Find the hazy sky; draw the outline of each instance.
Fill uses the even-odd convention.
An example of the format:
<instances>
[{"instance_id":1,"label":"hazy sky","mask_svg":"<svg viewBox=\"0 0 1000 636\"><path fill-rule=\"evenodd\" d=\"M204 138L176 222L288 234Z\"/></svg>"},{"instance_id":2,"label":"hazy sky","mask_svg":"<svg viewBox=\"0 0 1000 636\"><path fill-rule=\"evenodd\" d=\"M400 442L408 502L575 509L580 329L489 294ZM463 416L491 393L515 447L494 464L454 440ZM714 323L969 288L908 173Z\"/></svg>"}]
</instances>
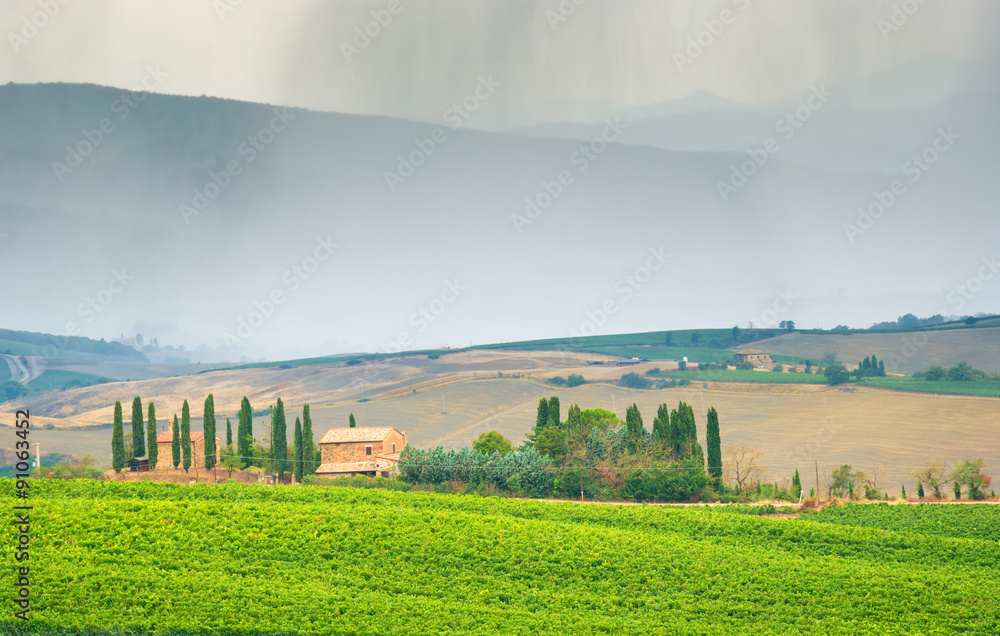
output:
<instances>
[{"instance_id":1,"label":"hazy sky","mask_svg":"<svg viewBox=\"0 0 1000 636\"><path fill-rule=\"evenodd\" d=\"M9 0L0 5L0 20L9 43L0 49L0 82L84 82L131 88L143 77L146 65L158 66L170 75L158 92L215 96L341 112L374 113L436 121L452 102L468 94L480 75L491 75L505 87L484 109L481 127L527 105L565 100L593 100L632 105L652 104L705 90L738 102L759 103L794 95L817 82L838 84L931 54L996 67L1000 5L990 0L921 1L827 0L723 0L692 2L657 0L588 0L577 6L570 0L495 0L472 2L454 0L342 1L320 0L174 0L167 2L96 0L68 3L30 39L10 41L40 9L36 0ZM706 46L686 63L675 60L698 35ZM911 4L918 9L910 16L893 7ZM378 34L366 42L357 30Z\"/></svg>"},{"instance_id":2,"label":"hazy sky","mask_svg":"<svg viewBox=\"0 0 1000 636\"><path fill-rule=\"evenodd\" d=\"M235 142L268 120L211 120L205 100L142 108L94 154L94 165L62 180L49 166L114 104L103 92L92 104L52 104L28 132L12 116L0 119L13 146L0 135L0 164L8 160L24 178L0 180L0 247L10 260L36 259L29 273L3 283L11 295L50 290L31 313L0 314L0 326L60 332L81 299L104 287L112 267L129 267L143 279L82 331L94 339L142 330L167 342L217 346L290 263L302 260L319 236L343 243L343 264L325 268L285 311L254 336L255 354L295 346L308 353L382 348L408 329L413 348L571 335L606 298L623 298L615 286L644 262L648 251L666 245L674 260L600 331L615 332L756 324L789 286L803 299L788 316L803 326L866 325L907 313L968 313L1000 310L1000 282L987 285L968 304L944 300L995 256L997 225L995 194L997 120L994 107L1000 88L1000 3L993 0L722 0L691 2L656 0L386 0L339 2L328 0L72 0L0 2L0 83L86 83L188 96L210 96L336 112L383 115L432 123L453 138L416 177L397 188L383 178L430 128L404 122L332 116L293 126L194 226L176 211L224 160L245 159ZM595 123L614 113L645 118L590 170L526 233L510 220L562 170L574 170L573 144L453 130L449 126L500 131L532 124ZM773 131L774 118L831 89L836 94L803 111L812 119L745 190L720 198L717 185ZM843 231L918 151L942 159L878 225L857 244ZM458 279L471 287L445 316L425 329L409 318ZM45 222L68 243L87 236L69 258L54 248L43 259L25 237L46 242ZM191 163L175 166L154 145L173 133ZM550 138L589 139L598 132L548 129ZM152 235L160 239L146 252L121 248ZM766 246L749 256L738 252L744 239ZM467 119L454 107L478 96ZM51 207L66 218L39 219ZM283 233L275 233L269 219L281 217ZM128 172L133 191L115 181Z\"/></svg>"}]
</instances>

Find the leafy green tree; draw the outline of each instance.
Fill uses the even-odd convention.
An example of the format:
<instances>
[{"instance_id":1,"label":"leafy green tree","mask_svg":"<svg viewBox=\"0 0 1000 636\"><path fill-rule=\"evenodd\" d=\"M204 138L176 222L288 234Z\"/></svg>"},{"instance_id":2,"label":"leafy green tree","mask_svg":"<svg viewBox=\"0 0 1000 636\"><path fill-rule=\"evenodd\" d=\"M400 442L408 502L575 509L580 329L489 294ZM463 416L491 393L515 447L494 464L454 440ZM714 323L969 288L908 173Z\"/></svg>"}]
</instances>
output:
<instances>
[{"instance_id":1,"label":"leafy green tree","mask_svg":"<svg viewBox=\"0 0 1000 636\"><path fill-rule=\"evenodd\" d=\"M157 426L155 406L151 400L148 405L147 425L148 457L150 470L155 469L158 462L158 457Z\"/></svg>"},{"instance_id":2,"label":"leafy green tree","mask_svg":"<svg viewBox=\"0 0 1000 636\"><path fill-rule=\"evenodd\" d=\"M254 441L252 427L252 408L247 397L245 395L241 402L238 421L237 442L237 453L241 461L241 469L245 468L251 465L253 458L253 454L252 445Z\"/></svg>"},{"instance_id":3,"label":"leafy green tree","mask_svg":"<svg viewBox=\"0 0 1000 636\"><path fill-rule=\"evenodd\" d=\"M991 486L991 477L982 472L984 462L983 458L966 458L965 460L954 465L951 472L951 478L957 487L966 486L969 498L973 500L981 500L985 498L985 490Z\"/></svg>"},{"instance_id":4,"label":"leafy green tree","mask_svg":"<svg viewBox=\"0 0 1000 636\"><path fill-rule=\"evenodd\" d=\"M140 396L135 396L132 405L132 417L131 421L132 427L133 453L133 457L142 457L146 455L145 432L145 426Z\"/></svg>"},{"instance_id":5,"label":"leafy green tree","mask_svg":"<svg viewBox=\"0 0 1000 636\"><path fill-rule=\"evenodd\" d=\"M653 386L653 381L640 375L635 372L631 372L622 375L619 381L620 385L627 388L638 389L648 389Z\"/></svg>"},{"instance_id":6,"label":"leafy green tree","mask_svg":"<svg viewBox=\"0 0 1000 636\"><path fill-rule=\"evenodd\" d=\"M947 371L941 365L933 365L925 372L925 379L928 381L941 381L946 377Z\"/></svg>"},{"instance_id":7,"label":"leafy green tree","mask_svg":"<svg viewBox=\"0 0 1000 636\"><path fill-rule=\"evenodd\" d=\"M203 418L205 465L205 469L212 469L216 464L217 449L216 446L216 420L214 406L214 394L209 394L205 400Z\"/></svg>"},{"instance_id":8,"label":"leafy green tree","mask_svg":"<svg viewBox=\"0 0 1000 636\"><path fill-rule=\"evenodd\" d=\"M842 364L829 364L825 369L824 374L829 385L837 385L842 384L848 381L849 376L846 370Z\"/></svg>"},{"instance_id":9,"label":"leafy green tree","mask_svg":"<svg viewBox=\"0 0 1000 636\"><path fill-rule=\"evenodd\" d=\"M114 409L114 414L112 440L112 467L116 472L120 472L124 468L125 460L123 421L122 409L120 401L116 401Z\"/></svg>"},{"instance_id":10,"label":"leafy green tree","mask_svg":"<svg viewBox=\"0 0 1000 636\"><path fill-rule=\"evenodd\" d=\"M556 396L552 396L548 401L547 418L547 426L552 426L559 427L561 424L561 410L559 398Z\"/></svg>"},{"instance_id":11,"label":"leafy green tree","mask_svg":"<svg viewBox=\"0 0 1000 636\"><path fill-rule=\"evenodd\" d=\"M545 426L538 435L534 444L534 448L541 454L549 457L553 460L557 462L561 460L565 452L565 433L558 427Z\"/></svg>"},{"instance_id":12,"label":"leafy green tree","mask_svg":"<svg viewBox=\"0 0 1000 636\"><path fill-rule=\"evenodd\" d=\"M707 416L706 434L707 450L707 458L708 472L716 485L721 484L722 472L722 462L721 439L720 435L718 415L714 406L709 408Z\"/></svg>"},{"instance_id":13,"label":"leafy green tree","mask_svg":"<svg viewBox=\"0 0 1000 636\"><path fill-rule=\"evenodd\" d=\"M356 422L355 417L353 413L349 413L349 427L352 428L356 428Z\"/></svg>"},{"instance_id":14,"label":"leafy green tree","mask_svg":"<svg viewBox=\"0 0 1000 636\"><path fill-rule=\"evenodd\" d=\"M179 426L179 419L175 413L173 418L172 425L172 462L175 470L179 467L181 460L181 446Z\"/></svg>"},{"instance_id":15,"label":"leafy green tree","mask_svg":"<svg viewBox=\"0 0 1000 636\"><path fill-rule=\"evenodd\" d=\"M294 465L293 469L296 481L302 483L304 472L305 463L304 442L301 422L299 417L296 417L295 423L294 440Z\"/></svg>"},{"instance_id":16,"label":"leafy green tree","mask_svg":"<svg viewBox=\"0 0 1000 636\"><path fill-rule=\"evenodd\" d=\"M230 443L227 447L226 452L221 457L221 467L226 470L231 478L233 471L240 470L242 466L242 462L235 447Z\"/></svg>"},{"instance_id":17,"label":"leafy green tree","mask_svg":"<svg viewBox=\"0 0 1000 636\"><path fill-rule=\"evenodd\" d=\"M855 474L852 469L852 465L843 465L832 472L832 480L829 487L829 495L834 496L841 497L851 492L853 488L853 483L855 479Z\"/></svg>"},{"instance_id":18,"label":"leafy green tree","mask_svg":"<svg viewBox=\"0 0 1000 636\"><path fill-rule=\"evenodd\" d=\"M975 371L967 362L963 361L948 370L948 380L953 381L971 381L974 379Z\"/></svg>"},{"instance_id":19,"label":"leafy green tree","mask_svg":"<svg viewBox=\"0 0 1000 636\"><path fill-rule=\"evenodd\" d=\"M511 441L496 431L483 432L472 445L473 450L481 454L491 455L495 452L499 453L501 457L513 451Z\"/></svg>"},{"instance_id":20,"label":"leafy green tree","mask_svg":"<svg viewBox=\"0 0 1000 636\"><path fill-rule=\"evenodd\" d=\"M926 484L932 488L934 492L934 497L938 498L942 498L941 487L951 482L947 476L947 470L939 460L934 462L928 462L914 472L914 477L920 485Z\"/></svg>"},{"instance_id":21,"label":"leafy green tree","mask_svg":"<svg viewBox=\"0 0 1000 636\"><path fill-rule=\"evenodd\" d=\"M271 439L272 457L274 464L274 469L278 474L280 480L288 469L287 456L287 428L283 403L278 397L276 406L272 415L272 424Z\"/></svg>"},{"instance_id":22,"label":"leafy green tree","mask_svg":"<svg viewBox=\"0 0 1000 636\"><path fill-rule=\"evenodd\" d=\"M192 464L192 447L190 425L190 409L187 400L184 400L182 407L181 424L181 447L184 472L187 472Z\"/></svg>"},{"instance_id":23,"label":"leafy green tree","mask_svg":"<svg viewBox=\"0 0 1000 636\"><path fill-rule=\"evenodd\" d=\"M567 387L575 387L581 385L585 383L584 377L578 374L570 374L567 379Z\"/></svg>"}]
</instances>

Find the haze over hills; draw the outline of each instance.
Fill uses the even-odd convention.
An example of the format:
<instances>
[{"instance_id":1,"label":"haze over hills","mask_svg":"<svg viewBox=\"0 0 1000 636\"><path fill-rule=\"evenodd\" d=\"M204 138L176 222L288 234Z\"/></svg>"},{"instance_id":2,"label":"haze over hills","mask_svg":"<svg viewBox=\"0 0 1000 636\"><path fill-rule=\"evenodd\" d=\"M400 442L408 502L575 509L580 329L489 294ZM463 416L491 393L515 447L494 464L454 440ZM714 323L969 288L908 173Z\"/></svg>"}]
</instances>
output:
<instances>
[{"instance_id":1,"label":"haze over hills","mask_svg":"<svg viewBox=\"0 0 1000 636\"><path fill-rule=\"evenodd\" d=\"M741 186L721 197L718 185L748 158L744 146L773 134L774 113L703 110L593 129L614 141L596 143L589 159L572 139L532 138L381 117L312 112L217 99L153 95L129 108L121 90L88 85L51 84L0 86L0 108L5 114L0 152L0 221L5 257L33 265L2 281L5 296L23 298L44 287L45 297L32 296L36 317L10 316L6 326L64 333L70 325L95 338L137 332L169 342L224 348L231 355L294 357L349 351L377 351L533 338L674 328L690 325L762 324L781 305L802 327L843 321L858 326L905 312L960 314L992 308L1000 292L987 283L969 300L949 297L993 256L1000 223L988 184L998 165L995 96L960 96L888 110L867 110L829 100ZM895 178L905 181L905 191L869 229L849 237L844 230ZM902 167L907 157L935 142L937 125L960 135L914 183ZM113 126L76 168L65 147L84 148L105 118ZM719 105L704 94L675 109L683 113L694 102ZM257 150L248 140L273 125L281 131L265 132Z\"/></svg>"}]
</instances>

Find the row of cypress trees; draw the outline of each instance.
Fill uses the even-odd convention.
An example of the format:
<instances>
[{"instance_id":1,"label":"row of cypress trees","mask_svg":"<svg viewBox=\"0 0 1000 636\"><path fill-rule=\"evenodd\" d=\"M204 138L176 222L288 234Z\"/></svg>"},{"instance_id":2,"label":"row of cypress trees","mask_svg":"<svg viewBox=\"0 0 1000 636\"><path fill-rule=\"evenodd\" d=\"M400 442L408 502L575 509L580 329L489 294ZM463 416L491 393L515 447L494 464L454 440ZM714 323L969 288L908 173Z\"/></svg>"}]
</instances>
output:
<instances>
[{"instance_id":1,"label":"row of cypress trees","mask_svg":"<svg viewBox=\"0 0 1000 636\"><path fill-rule=\"evenodd\" d=\"M302 420L296 416L292 454L289 458L287 442L287 428L283 401L279 397L276 404L271 410L271 446L269 459L281 478L287 472L293 473L300 482L305 475L314 473L320 462L317 445L315 445L309 404L304 404ZM151 471L159 464L155 405L152 401L148 405L148 416L144 422L140 396L135 396L132 405L132 457L148 456ZM243 396L238 418L237 445L233 447L233 433L230 419L226 417L226 445L229 456L235 456L238 468L244 469L254 463L254 441L252 423L253 412L248 398ZM192 464L192 449L190 425L190 409L188 401L184 400L180 419L175 414L172 423L172 463L175 468L182 465L186 473ZM204 430L204 464L206 469L215 468L218 449L216 443L216 420L213 394L209 394L205 401L203 414ZM117 472L123 469L127 460L124 442L122 403L116 400L112 438L112 467Z\"/></svg>"}]
</instances>

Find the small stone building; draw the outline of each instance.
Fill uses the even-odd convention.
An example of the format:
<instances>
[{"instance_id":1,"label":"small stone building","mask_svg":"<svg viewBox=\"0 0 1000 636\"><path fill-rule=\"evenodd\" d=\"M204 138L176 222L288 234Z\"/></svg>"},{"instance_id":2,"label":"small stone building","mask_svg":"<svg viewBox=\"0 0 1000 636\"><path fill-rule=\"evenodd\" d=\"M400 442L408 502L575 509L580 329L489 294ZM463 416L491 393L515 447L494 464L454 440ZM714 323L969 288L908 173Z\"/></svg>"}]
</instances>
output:
<instances>
[{"instance_id":1,"label":"small stone building","mask_svg":"<svg viewBox=\"0 0 1000 636\"><path fill-rule=\"evenodd\" d=\"M746 349L734 353L734 359L737 365L743 362L749 362L757 368L773 368L775 365L771 359L769 353L755 349Z\"/></svg>"},{"instance_id":2,"label":"small stone building","mask_svg":"<svg viewBox=\"0 0 1000 636\"><path fill-rule=\"evenodd\" d=\"M158 447L157 467L173 467L172 460L172 444L173 436L172 431L168 431L159 434L156 439ZM192 456L192 464L201 467L205 465L204 432L191 432ZM221 439L216 435L216 465L218 465L220 460L220 455Z\"/></svg>"},{"instance_id":3,"label":"small stone building","mask_svg":"<svg viewBox=\"0 0 1000 636\"><path fill-rule=\"evenodd\" d=\"M399 460L399 454L407 444L406 431L400 431L393 427L360 427L356 428L336 428L328 430L319 443L321 454L321 464L315 473L319 476L348 476L352 475L387 476L395 467Z\"/></svg>"}]
</instances>

